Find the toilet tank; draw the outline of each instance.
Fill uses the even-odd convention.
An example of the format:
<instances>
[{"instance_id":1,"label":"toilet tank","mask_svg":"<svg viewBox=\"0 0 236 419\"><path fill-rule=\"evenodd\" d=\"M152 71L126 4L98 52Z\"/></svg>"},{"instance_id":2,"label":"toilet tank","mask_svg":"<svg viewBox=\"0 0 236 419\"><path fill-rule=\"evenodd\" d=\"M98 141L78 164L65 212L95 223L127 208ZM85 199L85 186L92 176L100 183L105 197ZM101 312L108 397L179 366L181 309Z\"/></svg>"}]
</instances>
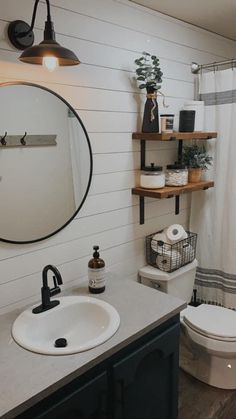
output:
<instances>
[{"instance_id":1,"label":"toilet tank","mask_svg":"<svg viewBox=\"0 0 236 419\"><path fill-rule=\"evenodd\" d=\"M145 285L158 289L158 290L177 297L189 303L191 299L193 291L196 272L197 264L197 259L190 263L171 273L167 273L149 265L142 267L139 271L140 282Z\"/></svg>"}]
</instances>

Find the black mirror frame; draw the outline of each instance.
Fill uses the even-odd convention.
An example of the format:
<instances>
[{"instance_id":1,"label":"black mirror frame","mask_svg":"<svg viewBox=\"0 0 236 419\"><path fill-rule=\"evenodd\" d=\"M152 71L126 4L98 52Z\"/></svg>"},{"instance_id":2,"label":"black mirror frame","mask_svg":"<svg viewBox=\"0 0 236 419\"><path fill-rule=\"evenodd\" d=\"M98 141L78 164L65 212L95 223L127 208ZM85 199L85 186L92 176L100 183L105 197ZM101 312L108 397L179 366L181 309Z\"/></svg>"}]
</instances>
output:
<instances>
[{"instance_id":1,"label":"black mirror frame","mask_svg":"<svg viewBox=\"0 0 236 419\"><path fill-rule=\"evenodd\" d=\"M17 241L5 239L0 237L0 242L15 244L30 244L42 241L47 239L53 236L59 232L67 226L75 217L79 212L83 205L86 199L91 185L93 170L93 158L91 145L88 134L82 121L78 114L70 104L61 96L52 90L38 84L21 81L15 81L13 82L8 82L0 83L0 88L2 87L11 86L22 85L39 88L47 92L52 94L62 101L68 107L78 120L84 132L87 142L89 150L90 160L90 171L88 184L83 198L79 206L75 212L66 223L56 230L49 234L38 239L31 240L27 241Z\"/></svg>"}]
</instances>

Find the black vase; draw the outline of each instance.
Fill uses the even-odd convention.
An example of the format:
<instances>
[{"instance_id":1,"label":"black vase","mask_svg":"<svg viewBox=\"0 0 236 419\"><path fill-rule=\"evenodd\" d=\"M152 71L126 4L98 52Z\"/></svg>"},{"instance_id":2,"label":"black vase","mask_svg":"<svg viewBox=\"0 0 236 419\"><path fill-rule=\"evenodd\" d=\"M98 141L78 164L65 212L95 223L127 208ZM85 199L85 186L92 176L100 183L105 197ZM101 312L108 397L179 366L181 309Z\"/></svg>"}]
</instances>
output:
<instances>
[{"instance_id":1,"label":"black vase","mask_svg":"<svg viewBox=\"0 0 236 419\"><path fill-rule=\"evenodd\" d=\"M157 94L155 90L151 89L147 89L147 97L144 110L142 129L142 132L159 132L159 119L157 98Z\"/></svg>"}]
</instances>

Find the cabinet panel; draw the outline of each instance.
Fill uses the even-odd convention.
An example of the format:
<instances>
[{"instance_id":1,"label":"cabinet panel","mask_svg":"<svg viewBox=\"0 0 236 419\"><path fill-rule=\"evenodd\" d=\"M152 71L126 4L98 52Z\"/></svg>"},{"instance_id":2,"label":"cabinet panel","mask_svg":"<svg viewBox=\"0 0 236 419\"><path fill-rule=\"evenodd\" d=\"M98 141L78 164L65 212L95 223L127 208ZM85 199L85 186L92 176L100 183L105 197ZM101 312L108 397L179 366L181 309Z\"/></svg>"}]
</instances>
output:
<instances>
[{"instance_id":1,"label":"cabinet panel","mask_svg":"<svg viewBox=\"0 0 236 419\"><path fill-rule=\"evenodd\" d=\"M105 372L96 377L72 392L67 397L63 397L57 402L53 401L50 405L46 399L46 403L42 402L37 409L31 410L22 415L19 416L20 419L107 419L107 376Z\"/></svg>"},{"instance_id":2,"label":"cabinet panel","mask_svg":"<svg viewBox=\"0 0 236 419\"><path fill-rule=\"evenodd\" d=\"M116 363L113 368L114 390L114 415L115 419L177 419L177 387L178 365L178 355L179 325L175 325L147 343L119 362Z\"/></svg>"}]
</instances>

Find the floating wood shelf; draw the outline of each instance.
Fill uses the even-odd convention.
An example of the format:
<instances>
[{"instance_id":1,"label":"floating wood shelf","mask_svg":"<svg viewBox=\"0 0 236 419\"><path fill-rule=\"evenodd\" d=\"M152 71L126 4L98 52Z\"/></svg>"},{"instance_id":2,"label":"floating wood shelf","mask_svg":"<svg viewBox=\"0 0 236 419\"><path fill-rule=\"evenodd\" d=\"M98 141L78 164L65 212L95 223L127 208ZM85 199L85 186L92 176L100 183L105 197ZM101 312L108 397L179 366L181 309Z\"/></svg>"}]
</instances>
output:
<instances>
[{"instance_id":1,"label":"floating wood shelf","mask_svg":"<svg viewBox=\"0 0 236 419\"><path fill-rule=\"evenodd\" d=\"M169 198L174 196L178 196L184 193L192 192L201 190L205 190L209 188L214 187L214 182L212 181L200 181L202 182L194 183L189 183L185 186L175 187L166 187L159 189L147 189L139 187L133 188L132 190L132 194L134 195L138 195L142 197L159 198L157 199Z\"/></svg>"},{"instance_id":2,"label":"floating wood shelf","mask_svg":"<svg viewBox=\"0 0 236 419\"><path fill-rule=\"evenodd\" d=\"M194 132L184 132L162 133L150 133L136 132L132 134L132 140L140 140L141 147L140 160L140 166L141 170L144 170L146 165L146 141L173 141L178 140L178 152L177 161L181 162L183 154L183 140L208 140L213 138L217 138L217 132L206 132L196 131ZM155 198L159 199L168 198L175 196L175 214L179 214L180 202L180 194L201 190L205 190L214 186L214 181L205 182L203 181L196 183L190 183L182 187L165 187L161 189L146 189L138 187L132 189L132 195L139 195L140 211L140 224L144 224L144 201L145 197Z\"/></svg>"},{"instance_id":3,"label":"floating wood shelf","mask_svg":"<svg viewBox=\"0 0 236 419\"><path fill-rule=\"evenodd\" d=\"M201 140L206 140L214 138L217 138L217 132L200 132L194 131L196 132L184 132L162 133L150 133L136 132L132 134L132 138L133 140L154 141L165 141L184 140L190 140L194 139Z\"/></svg>"}]
</instances>

